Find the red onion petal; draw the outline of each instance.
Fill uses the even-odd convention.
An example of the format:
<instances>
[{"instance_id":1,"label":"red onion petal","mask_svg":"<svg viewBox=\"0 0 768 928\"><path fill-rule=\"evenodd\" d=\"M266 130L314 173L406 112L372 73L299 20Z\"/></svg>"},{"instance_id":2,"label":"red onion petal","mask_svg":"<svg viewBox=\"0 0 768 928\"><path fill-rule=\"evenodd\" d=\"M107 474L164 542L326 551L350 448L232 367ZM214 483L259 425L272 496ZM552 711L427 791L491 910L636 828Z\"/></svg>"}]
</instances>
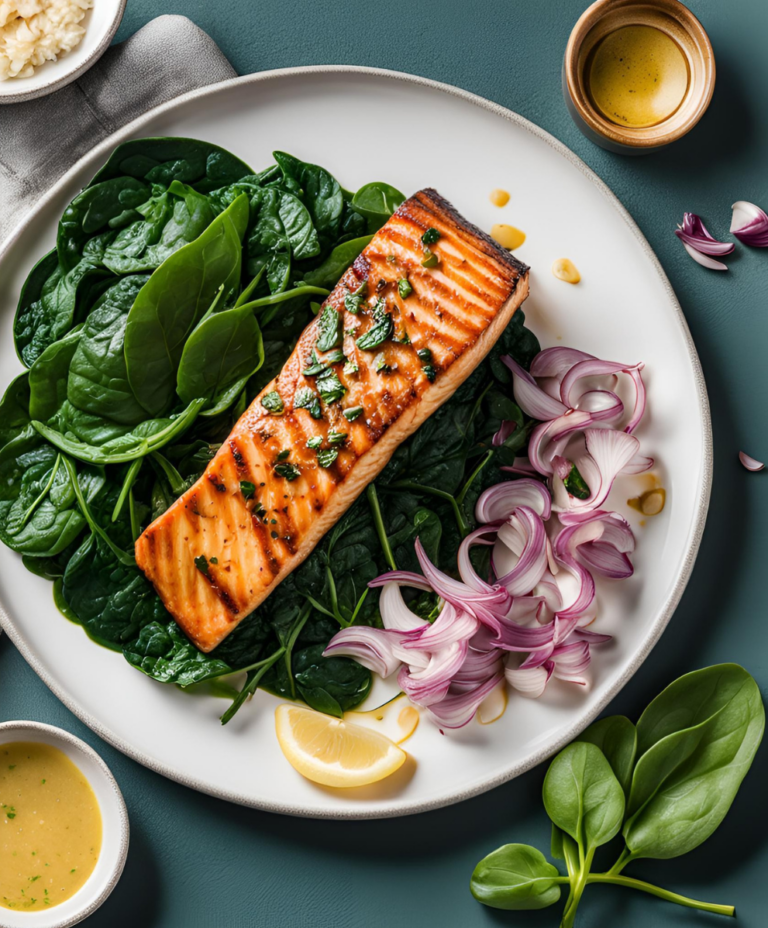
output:
<instances>
[{"instance_id":1,"label":"red onion petal","mask_svg":"<svg viewBox=\"0 0 768 928\"><path fill-rule=\"evenodd\" d=\"M739 451L739 459L743 466L748 470L754 472L764 469L765 464L751 457L742 451Z\"/></svg>"},{"instance_id":2,"label":"red onion petal","mask_svg":"<svg viewBox=\"0 0 768 928\"><path fill-rule=\"evenodd\" d=\"M738 201L733 204L733 212L730 230L740 241L749 246L756 247L768 247L768 216L760 207L746 201Z\"/></svg>"},{"instance_id":3,"label":"red onion petal","mask_svg":"<svg viewBox=\"0 0 768 928\"><path fill-rule=\"evenodd\" d=\"M688 244L703 254L716 255L725 255L731 253L735 246L731 243L724 243L716 240L706 228L701 218L697 214L689 213L684 213L683 224L674 232L683 242Z\"/></svg>"},{"instance_id":4,"label":"red onion petal","mask_svg":"<svg viewBox=\"0 0 768 928\"><path fill-rule=\"evenodd\" d=\"M389 582L384 585L380 598L379 607L385 629L402 632L415 632L430 627L429 623L415 615L406 605L397 583Z\"/></svg>"},{"instance_id":5,"label":"red onion petal","mask_svg":"<svg viewBox=\"0 0 768 928\"><path fill-rule=\"evenodd\" d=\"M538 386L533 376L526 371L510 356L506 355L501 360L513 372L513 393L518 406L529 416L538 420L549 420L564 414L568 408L550 396Z\"/></svg>"},{"instance_id":6,"label":"red onion petal","mask_svg":"<svg viewBox=\"0 0 768 928\"><path fill-rule=\"evenodd\" d=\"M438 703L428 707L428 711L438 725L444 728L455 729L463 727L471 721L485 697L504 679L504 673L500 672L490 677L487 681L476 688L465 692L451 693Z\"/></svg>"},{"instance_id":7,"label":"red onion petal","mask_svg":"<svg viewBox=\"0 0 768 928\"><path fill-rule=\"evenodd\" d=\"M395 654L393 648L395 637L385 630L363 626L352 626L338 632L331 640L322 656L349 656L365 667L384 678L388 677L400 667L401 661Z\"/></svg>"},{"instance_id":8,"label":"red onion petal","mask_svg":"<svg viewBox=\"0 0 768 928\"><path fill-rule=\"evenodd\" d=\"M508 523L510 527L518 527L525 540L525 545L514 568L503 576L498 578L498 583L505 588L511 596L522 596L530 592L543 577L548 565L546 544L548 540L542 519L537 513L524 505L515 510ZM504 541L504 530L506 526L502 526L499 531L499 538Z\"/></svg>"},{"instance_id":9,"label":"red onion petal","mask_svg":"<svg viewBox=\"0 0 768 928\"><path fill-rule=\"evenodd\" d=\"M541 351L532 361L530 369L531 375L535 378L553 378L560 380L577 363L584 360L589 360L595 357L582 351L564 346L556 346Z\"/></svg>"},{"instance_id":10,"label":"red onion petal","mask_svg":"<svg viewBox=\"0 0 768 928\"><path fill-rule=\"evenodd\" d=\"M503 420L500 427L492 438L492 447L501 447L513 433L517 427L517 423L512 420Z\"/></svg>"},{"instance_id":11,"label":"red onion petal","mask_svg":"<svg viewBox=\"0 0 768 928\"><path fill-rule=\"evenodd\" d=\"M554 665L550 660L541 666L525 668L521 667L506 667L504 672L506 679L510 685L523 696L527 698L539 698L544 692L554 670Z\"/></svg>"},{"instance_id":12,"label":"red onion petal","mask_svg":"<svg viewBox=\"0 0 768 928\"><path fill-rule=\"evenodd\" d=\"M518 507L524 505L536 512L545 520L549 519L551 514L551 498L546 488L540 481L529 478L518 479L518 480L501 482L483 491L477 501L475 512L478 523L490 523L508 519Z\"/></svg>"},{"instance_id":13,"label":"red onion petal","mask_svg":"<svg viewBox=\"0 0 768 928\"><path fill-rule=\"evenodd\" d=\"M684 241L683 245L689 256L702 266L712 270L723 271L728 271L727 265L708 256L703 254Z\"/></svg>"}]
</instances>

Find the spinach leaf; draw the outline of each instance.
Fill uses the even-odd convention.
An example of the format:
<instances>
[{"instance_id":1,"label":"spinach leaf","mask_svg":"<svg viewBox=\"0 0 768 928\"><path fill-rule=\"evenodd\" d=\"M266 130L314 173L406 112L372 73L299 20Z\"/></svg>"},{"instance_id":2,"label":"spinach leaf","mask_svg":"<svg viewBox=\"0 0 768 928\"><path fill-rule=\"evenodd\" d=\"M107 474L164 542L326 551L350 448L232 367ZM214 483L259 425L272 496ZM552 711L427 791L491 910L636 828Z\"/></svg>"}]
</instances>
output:
<instances>
[{"instance_id":1,"label":"spinach leaf","mask_svg":"<svg viewBox=\"0 0 768 928\"><path fill-rule=\"evenodd\" d=\"M300 695L309 706L323 712L340 718L344 712L360 704L369 693L372 681L370 672L354 661L343 657L322 657L326 644L319 644L304 649L293 655L292 665L296 682Z\"/></svg>"},{"instance_id":2,"label":"spinach leaf","mask_svg":"<svg viewBox=\"0 0 768 928\"><path fill-rule=\"evenodd\" d=\"M356 211L370 220L383 224L407 198L402 193L391 185L381 182L374 182L365 185L356 192L352 200L352 206Z\"/></svg>"},{"instance_id":3,"label":"spinach leaf","mask_svg":"<svg viewBox=\"0 0 768 928\"><path fill-rule=\"evenodd\" d=\"M129 383L139 403L153 416L164 415L172 405L175 397L176 373L186 340L213 301L219 289L223 284L225 302L239 288L241 265L241 241L248 219L248 205L246 196L240 196L231 206L215 219L198 239L175 252L158 268L138 294L129 314L125 332L125 356Z\"/></svg>"},{"instance_id":4,"label":"spinach leaf","mask_svg":"<svg viewBox=\"0 0 768 928\"><path fill-rule=\"evenodd\" d=\"M30 403L30 393L29 376L27 372L17 376L7 388L0 402L0 448L19 435L30 423L29 407Z\"/></svg>"},{"instance_id":5,"label":"spinach leaf","mask_svg":"<svg viewBox=\"0 0 768 928\"><path fill-rule=\"evenodd\" d=\"M757 684L744 669L734 664L721 664L688 674L675 681L648 706L637 724L639 758L633 776L624 835L631 858L648 857L666 859L686 853L699 845L711 835L726 815L757 750L764 731L765 713Z\"/></svg>"},{"instance_id":6,"label":"spinach leaf","mask_svg":"<svg viewBox=\"0 0 768 928\"><path fill-rule=\"evenodd\" d=\"M580 735L577 741L591 743L600 749L608 761L628 800L637 750L637 731L631 721L623 716L612 716L593 723Z\"/></svg>"},{"instance_id":7,"label":"spinach leaf","mask_svg":"<svg viewBox=\"0 0 768 928\"><path fill-rule=\"evenodd\" d=\"M29 371L29 386L28 417L43 421L47 421L53 418L67 400L67 393L70 365L81 338L82 324L73 329L60 339L49 346L45 350L32 365Z\"/></svg>"},{"instance_id":8,"label":"spinach leaf","mask_svg":"<svg viewBox=\"0 0 768 928\"><path fill-rule=\"evenodd\" d=\"M123 648L123 654L130 664L160 683L173 683L185 687L232 672L232 668L226 663L198 650L186 637L176 623L172 621L165 626L156 621L142 627L137 639Z\"/></svg>"},{"instance_id":9,"label":"spinach leaf","mask_svg":"<svg viewBox=\"0 0 768 928\"><path fill-rule=\"evenodd\" d=\"M50 252L33 269L23 287L17 308L14 323L14 337L17 354L26 366L30 367L46 348L69 331L90 303L92 296L98 293L98 285L110 276L108 272L84 260L66 273L56 262L56 252Z\"/></svg>"},{"instance_id":10,"label":"spinach leaf","mask_svg":"<svg viewBox=\"0 0 768 928\"><path fill-rule=\"evenodd\" d=\"M66 398L77 409L125 426L136 426L146 418L146 412L136 399L129 383L124 352L126 326L130 311L138 294L150 278L145 275L135 275L122 278L110 287L97 301L86 319L70 364ZM57 359L63 359L66 349L57 353Z\"/></svg>"},{"instance_id":11,"label":"spinach leaf","mask_svg":"<svg viewBox=\"0 0 768 928\"><path fill-rule=\"evenodd\" d=\"M302 161L284 152L276 151L273 155L282 172L284 181L293 181L295 191L300 189L300 196L310 215L319 243L318 252L327 250L337 243L344 203L341 187L332 175L322 167Z\"/></svg>"},{"instance_id":12,"label":"spinach leaf","mask_svg":"<svg viewBox=\"0 0 768 928\"><path fill-rule=\"evenodd\" d=\"M555 825L574 839L586 856L612 839L620 830L626 803L621 786L601 750L593 744L581 742L571 744L557 755L546 774L543 787L543 801L548 815Z\"/></svg>"},{"instance_id":13,"label":"spinach leaf","mask_svg":"<svg viewBox=\"0 0 768 928\"><path fill-rule=\"evenodd\" d=\"M179 364L176 391L182 402L189 403L198 398L203 398L211 405L213 413L221 411L234 401L249 379L263 363L264 353L260 328L252 312L247 305L212 314L195 329L185 344Z\"/></svg>"},{"instance_id":14,"label":"spinach leaf","mask_svg":"<svg viewBox=\"0 0 768 928\"><path fill-rule=\"evenodd\" d=\"M470 887L473 896L485 905L506 910L528 910L545 908L556 903L560 897L560 882L567 882L541 852L531 846L519 844L507 844L488 855L477 864L471 878Z\"/></svg>"},{"instance_id":15,"label":"spinach leaf","mask_svg":"<svg viewBox=\"0 0 768 928\"><path fill-rule=\"evenodd\" d=\"M342 243L336 246L324 261L316 268L305 273L303 279L303 284L332 289L372 239L371 235L365 235Z\"/></svg>"}]
</instances>

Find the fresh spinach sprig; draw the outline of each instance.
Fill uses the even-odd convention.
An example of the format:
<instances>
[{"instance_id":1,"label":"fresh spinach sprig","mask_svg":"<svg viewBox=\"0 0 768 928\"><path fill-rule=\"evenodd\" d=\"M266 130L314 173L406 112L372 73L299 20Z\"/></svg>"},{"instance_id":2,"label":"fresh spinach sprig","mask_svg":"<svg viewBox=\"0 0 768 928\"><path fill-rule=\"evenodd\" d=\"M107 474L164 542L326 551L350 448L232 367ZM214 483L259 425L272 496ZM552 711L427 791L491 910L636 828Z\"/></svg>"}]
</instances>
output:
<instances>
[{"instance_id":1,"label":"fresh spinach sprig","mask_svg":"<svg viewBox=\"0 0 768 928\"><path fill-rule=\"evenodd\" d=\"M759 689L753 678L737 664L721 664L690 673L668 686L644 711L636 726L623 716L600 719L554 758L543 783L543 803L552 823L551 857L565 861L565 876L535 848L521 844L506 844L480 861L472 875L470 891L482 903L500 909L539 909L559 901L562 888L569 888L560 928L572 928L584 891L590 884L605 883L639 890L677 904L723 915L735 915L733 906L697 901L622 874L627 865L639 858L669 859L685 854L710 837L725 817L753 760L764 731L765 713ZM591 872L596 851L621 831L625 845L614 865L605 872Z\"/></svg>"}]
</instances>

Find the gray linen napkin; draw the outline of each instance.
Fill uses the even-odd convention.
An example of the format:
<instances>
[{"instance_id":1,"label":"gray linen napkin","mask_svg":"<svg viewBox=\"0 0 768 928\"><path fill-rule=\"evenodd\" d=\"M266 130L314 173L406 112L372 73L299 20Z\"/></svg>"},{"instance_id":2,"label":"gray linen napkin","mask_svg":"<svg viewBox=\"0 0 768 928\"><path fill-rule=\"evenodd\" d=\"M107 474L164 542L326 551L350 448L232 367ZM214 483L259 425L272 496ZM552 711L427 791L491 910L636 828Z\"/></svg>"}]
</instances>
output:
<instances>
[{"instance_id":1,"label":"gray linen napkin","mask_svg":"<svg viewBox=\"0 0 768 928\"><path fill-rule=\"evenodd\" d=\"M153 20L124 42L113 47L79 80L46 97L23 103L0 106L0 242L4 239L39 197L75 162L108 135L149 109L190 90L234 77L236 73L216 44L207 34L184 16L164 15Z\"/></svg>"}]
</instances>

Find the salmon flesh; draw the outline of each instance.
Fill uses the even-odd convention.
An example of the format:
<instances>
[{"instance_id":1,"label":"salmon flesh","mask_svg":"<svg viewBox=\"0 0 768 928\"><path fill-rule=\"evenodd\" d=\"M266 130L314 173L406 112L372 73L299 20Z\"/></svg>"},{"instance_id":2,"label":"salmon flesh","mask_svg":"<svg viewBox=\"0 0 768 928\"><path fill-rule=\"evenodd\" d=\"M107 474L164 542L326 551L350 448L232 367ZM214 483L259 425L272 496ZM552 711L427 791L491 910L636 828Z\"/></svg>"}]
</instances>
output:
<instances>
[{"instance_id":1,"label":"salmon flesh","mask_svg":"<svg viewBox=\"0 0 768 928\"><path fill-rule=\"evenodd\" d=\"M486 355L528 294L528 268L477 228L466 222L435 190L424 189L406 201L373 238L324 303L317 317L307 326L281 372L250 405L197 482L142 533L135 546L136 561L184 632L201 651L210 652L294 570L384 467L397 447L452 395ZM428 229L440 232L436 242L425 246L421 237Z\"/></svg>"}]
</instances>

